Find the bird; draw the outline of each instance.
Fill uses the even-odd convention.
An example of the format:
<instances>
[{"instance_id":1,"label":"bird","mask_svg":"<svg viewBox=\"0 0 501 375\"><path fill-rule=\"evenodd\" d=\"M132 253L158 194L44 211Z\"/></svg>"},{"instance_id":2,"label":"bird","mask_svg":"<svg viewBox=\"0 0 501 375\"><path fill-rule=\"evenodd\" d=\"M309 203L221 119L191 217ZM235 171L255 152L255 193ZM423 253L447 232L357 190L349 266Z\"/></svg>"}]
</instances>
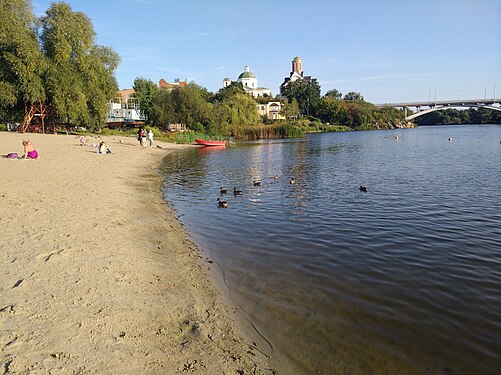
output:
<instances>
[{"instance_id":1,"label":"bird","mask_svg":"<svg viewBox=\"0 0 501 375\"><path fill-rule=\"evenodd\" d=\"M449 136L448 141L452 141L453 139L454 138L450 137Z\"/></svg>"},{"instance_id":2,"label":"bird","mask_svg":"<svg viewBox=\"0 0 501 375\"><path fill-rule=\"evenodd\" d=\"M242 190L237 190L235 186L233 191L234 195L241 195L243 194Z\"/></svg>"},{"instance_id":3,"label":"bird","mask_svg":"<svg viewBox=\"0 0 501 375\"><path fill-rule=\"evenodd\" d=\"M279 178L278 174L277 176L276 174L273 178L275 179L273 180L278 180ZM500 141L500 143L501 143L501 142Z\"/></svg>"},{"instance_id":4,"label":"bird","mask_svg":"<svg viewBox=\"0 0 501 375\"><path fill-rule=\"evenodd\" d=\"M359 190L363 192L368 192L368 188L365 186L360 185Z\"/></svg>"},{"instance_id":5,"label":"bird","mask_svg":"<svg viewBox=\"0 0 501 375\"><path fill-rule=\"evenodd\" d=\"M399 138L399 136L395 136L395 140L398 140Z\"/></svg>"},{"instance_id":6,"label":"bird","mask_svg":"<svg viewBox=\"0 0 501 375\"><path fill-rule=\"evenodd\" d=\"M253 182L253 186L262 186L262 182L260 181L258 181L254 180Z\"/></svg>"},{"instance_id":7,"label":"bird","mask_svg":"<svg viewBox=\"0 0 501 375\"><path fill-rule=\"evenodd\" d=\"M228 207L228 203L225 201L221 201L220 198L217 199L218 203L218 207L222 208L226 208Z\"/></svg>"},{"instance_id":8,"label":"bird","mask_svg":"<svg viewBox=\"0 0 501 375\"><path fill-rule=\"evenodd\" d=\"M290 184L295 184L295 180L294 177L290 179Z\"/></svg>"},{"instance_id":9,"label":"bird","mask_svg":"<svg viewBox=\"0 0 501 375\"><path fill-rule=\"evenodd\" d=\"M220 189L220 194L227 194L228 192L228 190L223 188L222 186Z\"/></svg>"}]
</instances>

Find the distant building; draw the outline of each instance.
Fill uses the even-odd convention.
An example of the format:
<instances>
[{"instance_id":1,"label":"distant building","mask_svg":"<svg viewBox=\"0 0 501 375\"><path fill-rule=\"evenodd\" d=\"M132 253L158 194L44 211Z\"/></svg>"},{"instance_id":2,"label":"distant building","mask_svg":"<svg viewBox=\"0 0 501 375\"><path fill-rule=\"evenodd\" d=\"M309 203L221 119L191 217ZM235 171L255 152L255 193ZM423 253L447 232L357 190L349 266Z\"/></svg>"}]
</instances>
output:
<instances>
[{"instance_id":1,"label":"distant building","mask_svg":"<svg viewBox=\"0 0 501 375\"><path fill-rule=\"evenodd\" d=\"M126 103L129 99L130 98L135 94L135 90L133 89L123 89L119 91L119 93L121 100L122 101Z\"/></svg>"},{"instance_id":2,"label":"distant building","mask_svg":"<svg viewBox=\"0 0 501 375\"><path fill-rule=\"evenodd\" d=\"M105 120L108 127L116 126L121 127L135 127L144 125L146 118L140 109L139 103L139 99L132 96L135 92L133 89L125 89L119 91L119 97L113 98L108 105L108 114Z\"/></svg>"},{"instance_id":3,"label":"distant building","mask_svg":"<svg viewBox=\"0 0 501 375\"><path fill-rule=\"evenodd\" d=\"M249 66L247 64L244 68L244 72L241 73L236 81L242 83L245 92L253 96L253 97L257 97L267 95L272 96L271 90L263 87L258 87L258 81L256 76L249 70ZM223 87L226 87L230 85L232 81L228 78L223 79Z\"/></svg>"},{"instance_id":4,"label":"distant building","mask_svg":"<svg viewBox=\"0 0 501 375\"><path fill-rule=\"evenodd\" d=\"M164 79L160 79L159 84L159 88L166 88L169 90L171 90L175 88L176 87L182 87L188 84L188 80L186 78L185 81L180 81L180 79L175 79L173 83L166 82Z\"/></svg>"},{"instance_id":5,"label":"distant building","mask_svg":"<svg viewBox=\"0 0 501 375\"><path fill-rule=\"evenodd\" d=\"M299 80L303 80L309 82L316 82L316 79L309 76L304 76L302 64L302 60L297 55L292 61L292 70L289 77L284 78L284 82L280 86L280 94L282 98L285 93L286 86L290 83Z\"/></svg>"},{"instance_id":6,"label":"distant building","mask_svg":"<svg viewBox=\"0 0 501 375\"><path fill-rule=\"evenodd\" d=\"M266 115L269 119L274 120L281 120L285 119L285 115L284 117L280 112L281 112L281 103L277 101L278 102L269 102L265 104L257 104L258 113L262 116Z\"/></svg>"}]
</instances>

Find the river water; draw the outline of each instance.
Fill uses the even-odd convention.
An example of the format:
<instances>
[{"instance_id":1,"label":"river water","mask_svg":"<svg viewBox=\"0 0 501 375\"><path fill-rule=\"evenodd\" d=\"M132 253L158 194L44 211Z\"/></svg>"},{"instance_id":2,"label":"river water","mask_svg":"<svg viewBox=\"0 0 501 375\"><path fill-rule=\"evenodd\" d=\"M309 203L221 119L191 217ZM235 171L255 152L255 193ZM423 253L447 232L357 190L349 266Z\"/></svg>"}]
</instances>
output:
<instances>
[{"instance_id":1,"label":"river water","mask_svg":"<svg viewBox=\"0 0 501 375\"><path fill-rule=\"evenodd\" d=\"M220 149L192 149L167 156L161 168L166 177L164 195L204 254L213 261L225 284L223 290L237 307L238 317L252 328L256 346L271 357L271 364L281 374L501 374L501 125L463 125L426 127L400 130L313 134L303 139L247 142ZM219 187L242 189L243 196L223 195L229 207L218 209ZM262 180L262 186L253 186L253 180ZM360 184L368 187L368 192L359 191Z\"/></svg>"}]
</instances>

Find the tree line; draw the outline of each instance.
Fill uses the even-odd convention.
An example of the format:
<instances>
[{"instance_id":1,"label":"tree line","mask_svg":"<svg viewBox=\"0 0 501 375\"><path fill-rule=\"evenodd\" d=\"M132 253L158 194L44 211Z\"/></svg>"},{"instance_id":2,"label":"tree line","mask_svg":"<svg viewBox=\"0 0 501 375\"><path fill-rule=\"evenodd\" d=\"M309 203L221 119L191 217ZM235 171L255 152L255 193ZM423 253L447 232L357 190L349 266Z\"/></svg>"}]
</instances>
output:
<instances>
[{"instance_id":1,"label":"tree line","mask_svg":"<svg viewBox=\"0 0 501 375\"><path fill-rule=\"evenodd\" d=\"M307 131L320 131L393 128L405 123L403 111L391 108L378 109L373 104L366 102L360 93L350 92L343 96L338 90L330 90L322 97L320 85L315 81L293 81L287 85L283 98L266 96L254 98L245 93L241 83L234 82L214 93L194 83L172 89L159 89L155 83L145 78L139 77L134 80L134 96L138 98L142 109L148 118L148 124L164 127L172 123L183 123L190 130L226 136L242 136L246 133L253 134L266 134L269 138L275 133L258 128L262 126L281 126L277 134L284 134L284 124ZM286 120L273 121L265 116L258 116L257 105L272 101L281 101L281 113ZM286 134L299 134L295 130L287 129Z\"/></svg>"},{"instance_id":2,"label":"tree line","mask_svg":"<svg viewBox=\"0 0 501 375\"><path fill-rule=\"evenodd\" d=\"M111 48L95 44L96 34L89 18L83 12L74 12L70 6L64 2L52 3L43 16L38 18L34 15L31 0L0 0L0 118L6 121L22 121L26 105L42 102L51 106L55 121L72 125L84 125L96 129L101 127L108 111L108 104L111 98L117 94L118 87L114 74L121 57Z\"/></svg>"},{"instance_id":3,"label":"tree line","mask_svg":"<svg viewBox=\"0 0 501 375\"><path fill-rule=\"evenodd\" d=\"M74 12L69 4L62 2L53 2L42 17L35 17L30 0L0 0L0 107L0 120L21 122L27 105L42 102L51 106L56 123L84 126L98 131L104 126L110 100L118 95L118 86L114 76L121 57L111 48L95 44L96 33L90 20L83 12ZM147 116L149 125L163 128L172 123L182 123L190 130L204 133L245 138L295 136L304 131L322 131L400 127L404 122L403 112L392 108L380 109L365 101L360 93L350 92L343 96L338 90L330 90L322 97L320 86L316 80L308 81L300 80L288 83L283 98L267 96L256 98L246 94L241 84L236 82L213 93L193 82L173 90L161 89L150 80L138 76L134 82L135 95L139 100L141 108ZM283 121L274 121L258 113L257 104L281 100Z\"/></svg>"},{"instance_id":4,"label":"tree line","mask_svg":"<svg viewBox=\"0 0 501 375\"><path fill-rule=\"evenodd\" d=\"M463 110L459 110L454 108L450 108L429 113L425 115L418 117L414 120L418 125L427 125L450 124L485 124L489 123L494 124L501 124L501 111L497 111L480 107L481 108L471 108Z\"/></svg>"}]
</instances>

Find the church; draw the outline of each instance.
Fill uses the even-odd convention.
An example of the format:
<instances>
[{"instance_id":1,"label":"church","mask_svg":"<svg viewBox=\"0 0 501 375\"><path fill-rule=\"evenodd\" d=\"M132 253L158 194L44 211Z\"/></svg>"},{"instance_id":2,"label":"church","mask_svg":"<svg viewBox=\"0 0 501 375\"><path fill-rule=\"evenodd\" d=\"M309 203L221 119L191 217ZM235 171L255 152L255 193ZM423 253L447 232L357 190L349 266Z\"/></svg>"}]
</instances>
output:
<instances>
[{"instance_id":1,"label":"church","mask_svg":"<svg viewBox=\"0 0 501 375\"><path fill-rule=\"evenodd\" d=\"M244 72L241 73L236 81L242 83L243 88L245 92L251 95L256 98L260 96L266 96L264 95L272 96L271 90L263 87L258 87L258 81L256 76L249 70L249 66L247 64L244 68ZM223 79L223 87L226 87L230 85L232 81L228 78Z\"/></svg>"},{"instance_id":2,"label":"church","mask_svg":"<svg viewBox=\"0 0 501 375\"><path fill-rule=\"evenodd\" d=\"M296 56L292 61L292 70L289 77L285 77L283 82L280 86L280 95L283 97L285 93L285 90L289 82L293 82L299 80L303 80L309 82L316 82L316 78L312 78L311 76L304 76L303 68L302 65L302 61L300 57Z\"/></svg>"}]
</instances>

